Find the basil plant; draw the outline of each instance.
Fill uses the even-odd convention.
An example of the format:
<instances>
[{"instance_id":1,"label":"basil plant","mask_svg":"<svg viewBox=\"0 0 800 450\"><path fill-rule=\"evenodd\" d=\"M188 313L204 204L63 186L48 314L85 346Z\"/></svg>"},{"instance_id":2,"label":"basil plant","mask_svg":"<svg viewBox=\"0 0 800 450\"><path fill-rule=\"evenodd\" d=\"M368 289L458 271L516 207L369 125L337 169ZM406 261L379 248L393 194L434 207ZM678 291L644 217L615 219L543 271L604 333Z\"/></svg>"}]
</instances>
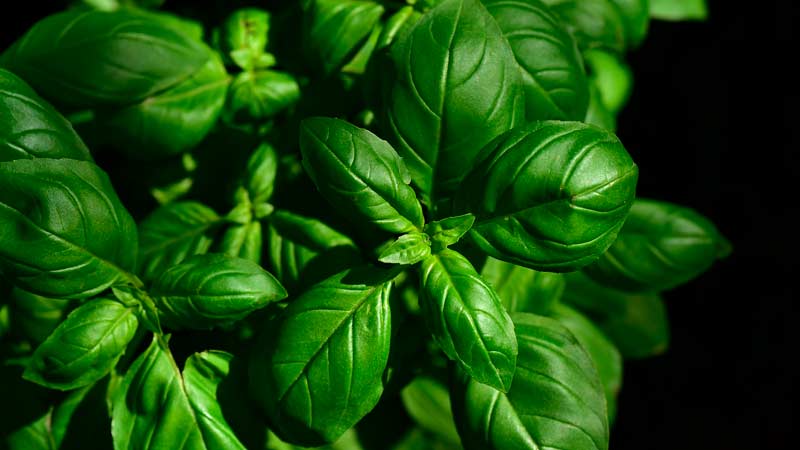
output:
<instances>
[{"instance_id":1,"label":"basil plant","mask_svg":"<svg viewBox=\"0 0 800 450\"><path fill-rule=\"evenodd\" d=\"M661 293L696 278L730 252L730 245L708 218L689 208L635 195L639 168L613 130L633 84L625 53L645 40L649 20L702 20L706 8L700 1L596 0L306 0L299 2L266 2L242 9L199 2L83 1L41 19L0 54L0 390L3 397L1 447L10 449L397 449L520 449L607 450L625 359L648 357L667 350L670 332Z\"/></svg>"}]
</instances>

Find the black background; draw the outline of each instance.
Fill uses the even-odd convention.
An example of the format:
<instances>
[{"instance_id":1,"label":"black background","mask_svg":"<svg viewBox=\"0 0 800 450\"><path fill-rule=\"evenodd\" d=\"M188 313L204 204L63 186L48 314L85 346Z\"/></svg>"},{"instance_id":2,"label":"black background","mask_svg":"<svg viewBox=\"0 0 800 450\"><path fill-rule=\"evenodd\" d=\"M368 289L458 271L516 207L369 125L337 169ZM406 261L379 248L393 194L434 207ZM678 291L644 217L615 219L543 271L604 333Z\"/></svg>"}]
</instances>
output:
<instances>
[{"instance_id":1,"label":"black background","mask_svg":"<svg viewBox=\"0 0 800 450\"><path fill-rule=\"evenodd\" d=\"M619 135L640 167L639 195L687 205L710 217L734 244L734 253L698 280L666 294L672 332L672 345L664 355L646 360L627 362L617 424L612 431L612 450L703 449L747 450L789 448L794 425L794 385L796 370L794 291L798 208L795 184L800 180L796 152L800 144L796 130L800 97L797 70L790 67L800 54L793 28L800 17L791 2L741 2L710 0L710 21L699 23L652 23L649 36L641 47L627 55L636 79L633 94L620 120ZM0 15L0 48L4 48L41 16L60 7L59 1L15 3L16 12L7 5Z\"/></svg>"}]
</instances>

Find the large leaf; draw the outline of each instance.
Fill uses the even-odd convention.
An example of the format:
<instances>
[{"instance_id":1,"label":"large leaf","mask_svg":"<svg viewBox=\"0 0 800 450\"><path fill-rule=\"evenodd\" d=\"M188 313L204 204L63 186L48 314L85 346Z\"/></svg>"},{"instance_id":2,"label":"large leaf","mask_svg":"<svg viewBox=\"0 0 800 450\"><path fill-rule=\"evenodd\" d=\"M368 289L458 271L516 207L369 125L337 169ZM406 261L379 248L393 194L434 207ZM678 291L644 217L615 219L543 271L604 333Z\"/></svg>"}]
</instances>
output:
<instances>
[{"instance_id":1,"label":"large leaf","mask_svg":"<svg viewBox=\"0 0 800 450\"><path fill-rule=\"evenodd\" d=\"M389 300L391 281L396 272L366 267L342 272L316 285L292 302L273 326L267 342L256 351L251 362L251 390L268 415L276 433L282 439L299 445L310 446L333 442L375 407L383 391L383 375L387 365L391 335Z\"/></svg>"},{"instance_id":2,"label":"large leaf","mask_svg":"<svg viewBox=\"0 0 800 450\"><path fill-rule=\"evenodd\" d=\"M649 10L650 16L655 19L672 21L695 20L706 20L708 13L707 0L650 0Z\"/></svg>"},{"instance_id":3,"label":"large leaf","mask_svg":"<svg viewBox=\"0 0 800 450\"><path fill-rule=\"evenodd\" d=\"M29 380L53 389L69 390L88 385L104 377L114 366L125 351L126 347L135 334L138 324L134 309L110 299L101 298L90 301L74 310L36 350L23 376Z\"/></svg>"},{"instance_id":4,"label":"large leaf","mask_svg":"<svg viewBox=\"0 0 800 450\"><path fill-rule=\"evenodd\" d=\"M603 389L592 361L570 332L554 320L529 314L519 313L513 316L520 349L517 368L511 390L506 394L472 380L460 373L451 387L451 396L456 424L466 449L496 450L519 449L605 450L608 446L608 424Z\"/></svg>"},{"instance_id":5,"label":"large leaf","mask_svg":"<svg viewBox=\"0 0 800 450\"><path fill-rule=\"evenodd\" d=\"M164 205L152 213L139 224L139 253L140 257L138 272L144 281L151 281L169 268L181 262L189 256L206 253L210 247L212 240L211 233L217 225L222 224L222 219L211 209L198 202L177 202Z\"/></svg>"},{"instance_id":6,"label":"large leaf","mask_svg":"<svg viewBox=\"0 0 800 450\"><path fill-rule=\"evenodd\" d=\"M137 239L135 224L117 197L106 174L92 163L72 160L35 159L0 162L0 270L18 286L31 292L50 297L69 298L85 298L98 294L116 282L128 280L136 259Z\"/></svg>"},{"instance_id":7,"label":"large leaf","mask_svg":"<svg viewBox=\"0 0 800 450\"><path fill-rule=\"evenodd\" d=\"M228 354L206 353L191 357L187 362L183 379L170 352L158 339L154 339L148 349L136 359L114 394L112 414L112 432L115 450L155 449L188 449L215 450L244 449L223 418L214 396L218 383L227 374Z\"/></svg>"},{"instance_id":8,"label":"large leaf","mask_svg":"<svg viewBox=\"0 0 800 450\"><path fill-rule=\"evenodd\" d=\"M88 150L69 122L64 118L48 103L42 99L22 80L7 70L0 69L0 162L18 159L47 158L65 158L88 161L92 160Z\"/></svg>"},{"instance_id":9,"label":"large leaf","mask_svg":"<svg viewBox=\"0 0 800 450\"><path fill-rule=\"evenodd\" d=\"M204 254L191 257L166 271L155 280L149 292L159 310L159 319L162 324L173 329L206 329L240 320L252 312L287 297L287 293L274 277L252 261L220 254Z\"/></svg>"},{"instance_id":10,"label":"large leaf","mask_svg":"<svg viewBox=\"0 0 800 450\"><path fill-rule=\"evenodd\" d=\"M528 312L538 314L546 314L559 300L564 289L564 281L562 275L555 273L537 271L489 257L481 270L481 276L492 285L508 312Z\"/></svg>"},{"instance_id":11,"label":"large leaf","mask_svg":"<svg viewBox=\"0 0 800 450\"><path fill-rule=\"evenodd\" d=\"M618 52L623 52L626 46L625 23L621 12L611 0L542 0L558 15L575 37L582 49L588 49L601 47Z\"/></svg>"},{"instance_id":12,"label":"large leaf","mask_svg":"<svg viewBox=\"0 0 800 450\"><path fill-rule=\"evenodd\" d=\"M306 119L301 123L300 145L303 156L303 165L321 193L329 202L346 214L354 215L354 220L365 220L389 232L402 233L421 229L424 224L421 206L409 184L411 180L403 161L389 144L368 131L357 127L341 120L317 117Z\"/></svg>"},{"instance_id":13,"label":"large leaf","mask_svg":"<svg viewBox=\"0 0 800 450\"><path fill-rule=\"evenodd\" d=\"M386 89L387 125L393 142L409 168L414 183L421 191L423 199L433 207L438 202L434 197L445 198L453 191L463 176L471 167L480 149L492 139L523 120L525 102L519 71L512 52L497 23L478 0L444 0L424 15L411 31L400 36L390 48L397 79Z\"/></svg>"},{"instance_id":14,"label":"large leaf","mask_svg":"<svg viewBox=\"0 0 800 450\"><path fill-rule=\"evenodd\" d=\"M538 0L509 1L505 0L482 0L487 9L495 19L510 44L520 68L525 92L526 120L562 119L571 120L581 120L585 115L589 101L588 83L580 54L575 41L545 4Z\"/></svg>"},{"instance_id":15,"label":"large leaf","mask_svg":"<svg viewBox=\"0 0 800 450\"><path fill-rule=\"evenodd\" d=\"M446 385L430 377L421 376L416 378L401 391L401 397L406 411L419 426L443 440L454 445L460 445L460 438L456 429L451 408L450 396Z\"/></svg>"},{"instance_id":16,"label":"large leaf","mask_svg":"<svg viewBox=\"0 0 800 450\"><path fill-rule=\"evenodd\" d=\"M666 290L691 280L705 271L719 258L727 257L731 250L730 244L710 221L693 210L673 204L637 198L615 242L598 261L584 269L585 273L601 284L629 291Z\"/></svg>"},{"instance_id":17,"label":"large leaf","mask_svg":"<svg viewBox=\"0 0 800 450\"><path fill-rule=\"evenodd\" d=\"M598 128L577 122L544 121L531 123L510 131L495 141L482 152L480 160L464 182L458 198L458 207L473 212L478 218L470 233L473 241L484 251L496 258L535 269L547 271L568 271L577 269L597 259L613 242L633 202L638 170L625 149L614 135Z\"/></svg>"},{"instance_id":18,"label":"large leaf","mask_svg":"<svg viewBox=\"0 0 800 450\"><path fill-rule=\"evenodd\" d=\"M512 322L492 287L481 278L466 258L452 250L446 249L423 260L420 267L421 274L420 305L424 319L435 340L449 358L455 361L474 379L503 391L508 391L515 370L517 355L517 343Z\"/></svg>"}]
</instances>

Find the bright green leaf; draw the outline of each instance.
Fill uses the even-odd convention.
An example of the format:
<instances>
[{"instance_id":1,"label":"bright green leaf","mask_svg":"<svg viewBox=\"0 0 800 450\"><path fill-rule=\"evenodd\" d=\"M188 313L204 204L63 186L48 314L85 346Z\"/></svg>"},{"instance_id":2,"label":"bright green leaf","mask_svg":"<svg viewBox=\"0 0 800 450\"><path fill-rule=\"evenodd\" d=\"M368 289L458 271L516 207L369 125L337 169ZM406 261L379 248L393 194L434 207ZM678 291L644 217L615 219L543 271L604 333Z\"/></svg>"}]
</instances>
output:
<instances>
[{"instance_id":1,"label":"bright green leaf","mask_svg":"<svg viewBox=\"0 0 800 450\"><path fill-rule=\"evenodd\" d=\"M568 29L575 37L582 50L601 47L620 53L626 49L625 21L619 8L610 0L543 0L561 19L566 25Z\"/></svg>"},{"instance_id":2,"label":"bright green leaf","mask_svg":"<svg viewBox=\"0 0 800 450\"><path fill-rule=\"evenodd\" d=\"M481 276L492 285L504 307L509 313L516 312L526 312L538 314L546 314L559 300L564 289L564 281L561 274L549 272L542 272L505 262L489 256L481 271Z\"/></svg>"},{"instance_id":3,"label":"bright green leaf","mask_svg":"<svg viewBox=\"0 0 800 450\"><path fill-rule=\"evenodd\" d=\"M426 234L430 236L434 247L434 251L438 251L456 243L467 233L474 223L476 217L471 214L465 214L436 221L426 224L424 230Z\"/></svg>"},{"instance_id":4,"label":"bright green leaf","mask_svg":"<svg viewBox=\"0 0 800 450\"><path fill-rule=\"evenodd\" d=\"M227 102L227 111L234 122L259 122L268 119L296 103L300 97L300 87L294 77L287 73L269 70L263 70L254 72L243 72L237 75L231 84Z\"/></svg>"},{"instance_id":5,"label":"bright green leaf","mask_svg":"<svg viewBox=\"0 0 800 450\"><path fill-rule=\"evenodd\" d=\"M673 21L696 20L706 20L708 16L707 0L650 0L650 6L649 11L652 19Z\"/></svg>"},{"instance_id":6,"label":"bright green leaf","mask_svg":"<svg viewBox=\"0 0 800 450\"><path fill-rule=\"evenodd\" d=\"M413 420L421 427L445 441L455 445L460 445L460 438L456 429L451 408L450 396L446 385L430 377L420 376L404 388L400 393L404 407Z\"/></svg>"},{"instance_id":7,"label":"bright green leaf","mask_svg":"<svg viewBox=\"0 0 800 450\"><path fill-rule=\"evenodd\" d=\"M382 263L408 265L415 264L430 255L431 251L431 246L430 237L423 233L413 232L401 236L381 251L378 260Z\"/></svg>"}]
</instances>

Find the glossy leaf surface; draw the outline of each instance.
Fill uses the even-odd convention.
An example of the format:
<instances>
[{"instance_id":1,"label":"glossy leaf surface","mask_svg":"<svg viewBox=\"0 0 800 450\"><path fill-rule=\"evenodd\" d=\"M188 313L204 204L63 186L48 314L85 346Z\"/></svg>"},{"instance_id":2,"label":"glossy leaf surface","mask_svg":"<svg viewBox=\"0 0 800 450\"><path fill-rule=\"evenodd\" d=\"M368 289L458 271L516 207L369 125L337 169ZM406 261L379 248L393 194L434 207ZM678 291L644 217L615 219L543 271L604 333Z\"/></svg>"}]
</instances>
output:
<instances>
[{"instance_id":1,"label":"glossy leaf surface","mask_svg":"<svg viewBox=\"0 0 800 450\"><path fill-rule=\"evenodd\" d=\"M420 265L421 288L419 301L424 320L434 339L449 358L457 362L466 373L477 381L505 391L510 387L517 359L517 343L512 322L492 287L481 278L466 258L454 251L449 249L427 257Z\"/></svg>"},{"instance_id":2,"label":"glossy leaf surface","mask_svg":"<svg viewBox=\"0 0 800 450\"><path fill-rule=\"evenodd\" d=\"M474 223L475 219L474 215L470 214L450 217L441 220L428 223L424 229L425 233L430 236L435 251L438 251L456 243L467 233Z\"/></svg>"},{"instance_id":3,"label":"glossy leaf surface","mask_svg":"<svg viewBox=\"0 0 800 450\"><path fill-rule=\"evenodd\" d=\"M543 121L531 123L510 131L495 141L482 152L480 161L466 179L459 194L457 208L469 210L478 217L470 233L472 239L483 251L496 258L535 269L547 271L566 271L578 269L598 258L613 242L633 202L638 170L623 146L613 134L578 122Z\"/></svg>"},{"instance_id":4,"label":"glossy leaf surface","mask_svg":"<svg viewBox=\"0 0 800 450\"><path fill-rule=\"evenodd\" d=\"M421 206L417 199L414 191L409 185L411 179L403 161L390 145L367 130L361 129L341 120L325 118L308 118L301 123L300 142L304 166L320 192L328 201L343 212L368 221L378 227L393 233L403 233L421 229L424 223Z\"/></svg>"},{"instance_id":5,"label":"glossy leaf surface","mask_svg":"<svg viewBox=\"0 0 800 450\"><path fill-rule=\"evenodd\" d=\"M542 272L505 262L489 256L481 271L481 276L490 283L498 295L504 307L509 313L516 312L526 312L538 314L546 314L559 300L564 289L564 280L560 274L549 272Z\"/></svg>"},{"instance_id":6,"label":"glossy leaf surface","mask_svg":"<svg viewBox=\"0 0 800 450\"><path fill-rule=\"evenodd\" d=\"M601 47L618 52L623 52L626 47L625 26L620 10L609 0L543 0L558 15L575 37L582 50Z\"/></svg>"},{"instance_id":7,"label":"glossy leaf surface","mask_svg":"<svg viewBox=\"0 0 800 450\"><path fill-rule=\"evenodd\" d=\"M573 450L606 450L608 446L608 426L603 389L592 361L570 332L553 319L520 313L513 315L519 344L518 364L511 390L506 394L459 374L450 389L455 420L466 449L556 449Z\"/></svg>"},{"instance_id":8,"label":"glossy leaf surface","mask_svg":"<svg viewBox=\"0 0 800 450\"><path fill-rule=\"evenodd\" d=\"M401 236L393 242L388 245L379 255L378 260L382 263L408 265L415 264L431 254L431 246L430 237L423 233L409 233Z\"/></svg>"},{"instance_id":9,"label":"glossy leaf surface","mask_svg":"<svg viewBox=\"0 0 800 450\"><path fill-rule=\"evenodd\" d=\"M387 364L391 337L391 321L389 305L389 293L394 272L369 267L344 271L316 285L291 302L277 322L270 327L273 331L265 346L256 352L251 363L251 390L268 415L276 433L283 439L301 445L310 446L333 442L354 425L376 405L383 391L383 374Z\"/></svg>"},{"instance_id":10,"label":"glossy leaf surface","mask_svg":"<svg viewBox=\"0 0 800 450\"><path fill-rule=\"evenodd\" d=\"M149 291L159 310L159 317L162 325L174 329L205 329L239 320L272 302L281 300L287 296L286 291L274 277L252 261L219 254L196 255L169 269L157 278Z\"/></svg>"},{"instance_id":11,"label":"glossy leaf surface","mask_svg":"<svg viewBox=\"0 0 800 450\"><path fill-rule=\"evenodd\" d=\"M50 297L69 298L85 298L98 294L116 282L130 278L127 272L133 268L136 257L137 240L135 224L117 197L106 174L92 163L65 159L35 159L0 162L0 270L18 286L31 292Z\"/></svg>"},{"instance_id":12,"label":"glossy leaf surface","mask_svg":"<svg viewBox=\"0 0 800 450\"><path fill-rule=\"evenodd\" d=\"M23 376L29 380L53 389L68 390L88 385L105 376L113 367L125 351L126 347L135 334L138 324L134 309L113 300L102 298L90 301L74 310L67 318L36 350Z\"/></svg>"}]
</instances>

